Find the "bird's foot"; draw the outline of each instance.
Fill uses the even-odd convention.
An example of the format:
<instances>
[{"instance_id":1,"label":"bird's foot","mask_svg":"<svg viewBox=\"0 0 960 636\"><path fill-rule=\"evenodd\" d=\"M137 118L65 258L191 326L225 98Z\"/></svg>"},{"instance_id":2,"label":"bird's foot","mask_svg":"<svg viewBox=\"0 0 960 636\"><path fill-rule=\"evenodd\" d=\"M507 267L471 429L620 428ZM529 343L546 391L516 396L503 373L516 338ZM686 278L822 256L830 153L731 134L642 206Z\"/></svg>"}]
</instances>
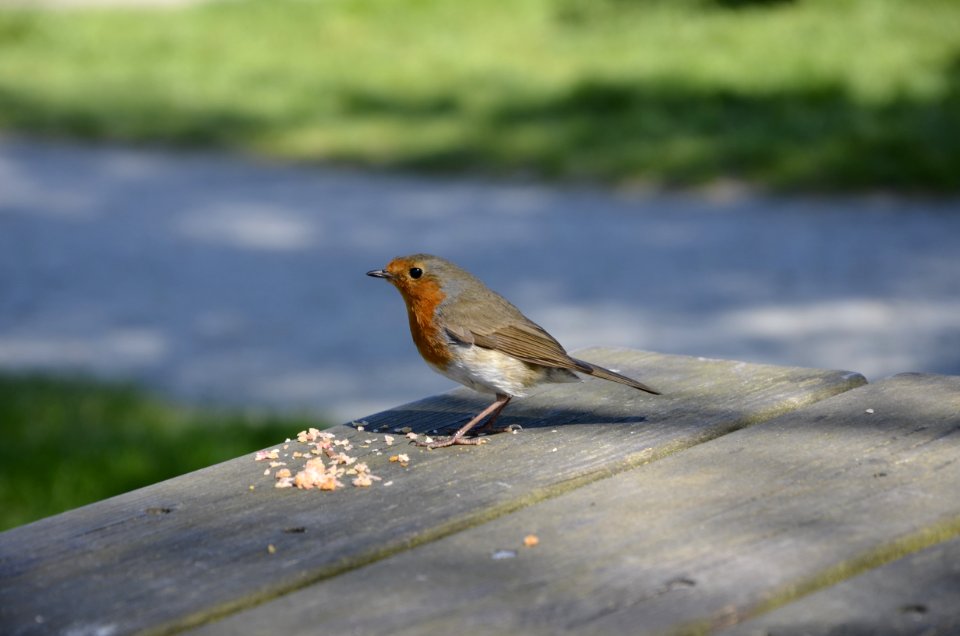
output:
<instances>
[{"instance_id":1,"label":"bird's foot","mask_svg":"<svg viewBox=\"0 0 960 636\"><path fill-rule=\"evenodd\" d=\"M508 424L505 426L494 426L492 420L477 429L477 433L491 434L496 433L515 433L523 430L523 427L518 424Z\"/></svg>"},{"instance_id":2,"label":"bird's foot","mask_svg":"<svg viewBox=\"0 0 960 636\"><path fill-rule=\"evenodd\" d=\"M499 427L495 427L488 424L477 430L477 432L481 434L513 433L518 432L523 430L521 425L517 424L511 424Z\"/></svg>"},{"instance_id":3,"label":"bird's foot","mask_svg":"<svg viewBox=\"0 0 960 636\"><path fill-rule=\"evenodd\" d=\"M497 394L497 400L474 417L450 437L427 441L413 440L414 445L431 449L457 445L478 445L486 443L487 439L475 437L465 438L466 434L477 424L489 416L488 422L480 430L489 429L499 414L511 399L509 395Z\"/></svg>"},{"instance_id":4,"label":"bird's foot","mask_svg":"<svg viewBox=\"0 0 960 636\"><path fill-rule=\"evenodd\" d=\"M417 446L430 449L441 448L456 445L479 445L487 443L487 439L474 437L469 438L455 435L447 437L434 439L429 441L413 440L412 443Z\"/></svg>"}]
</instances>

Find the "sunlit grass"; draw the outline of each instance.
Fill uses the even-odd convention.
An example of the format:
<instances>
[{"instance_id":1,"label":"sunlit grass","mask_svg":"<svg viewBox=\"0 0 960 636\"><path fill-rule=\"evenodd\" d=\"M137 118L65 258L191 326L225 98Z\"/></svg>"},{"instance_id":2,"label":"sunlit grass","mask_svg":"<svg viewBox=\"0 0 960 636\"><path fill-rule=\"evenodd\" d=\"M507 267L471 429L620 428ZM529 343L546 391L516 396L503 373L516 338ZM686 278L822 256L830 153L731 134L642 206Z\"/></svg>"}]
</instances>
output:
<instances>
[{"instance_id":1,"label":"sunlit grass","mask_svg":"<svg viewBox=\"0 0 960 636\"><path fill-rule=\"evenodd\" d=\"M0 421L3 425L3 442L0 446L0 530L115 495L275 444L310 426L322 427L316 421L302 417L270 417L235 411L184 407L156 398L133 386L83 379L0 374Z\"/></svg>"},{"instance_id":2,"label":"sunlit grass","mask_svg":"<svg viewBox=\"0 0 960 636\"><path fill-rule=\"evenodd\" d=\"M0 12L0 128L34 134L236 148L291 158L440 171L463 170L622 182L639 181L685 185L732 177L774 187L955 190L960 162L960 4L947 0L520 0L504 3L457 0L238 0L169 11Z\"/></svg>"}]
</instances>

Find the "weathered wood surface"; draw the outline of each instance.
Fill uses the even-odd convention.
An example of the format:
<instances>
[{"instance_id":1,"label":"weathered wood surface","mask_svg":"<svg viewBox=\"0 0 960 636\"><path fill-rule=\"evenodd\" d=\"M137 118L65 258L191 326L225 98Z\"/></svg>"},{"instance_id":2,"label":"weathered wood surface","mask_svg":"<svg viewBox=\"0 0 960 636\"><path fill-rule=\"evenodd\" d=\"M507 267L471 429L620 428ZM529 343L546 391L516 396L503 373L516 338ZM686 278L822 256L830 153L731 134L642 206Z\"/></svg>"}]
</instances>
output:
<instances>
[{"instance_id":1,"label":"weathered wood surface","mask_svg":"<svg viewBox=\"0 0 960 636\"><path fill-rule=\"evenodd\" d=\"M768 422L727 435L369 565L198 629L199 634L315 634L588 633L592 634L699 633L722 628L919 549L957 535L960 526L960 377L904 375L851 391ZM539 546L523 549L519 543L528 532L540 536ZM515 558L493 559L502 549L517 549ZM949 611L960 616L960 602Z\"/></svg>"},{"instance_id":2,"label":"weathered wood surface","mask_svg":"<svg viewBox=\"0 0 960 636\"><path fill-rule=\"evenodd\" d=\"M955 539L922 550L820 591L723 632L724 636L826 636L843 634L847 636L889 636L921 634L927 636L960 634L960 539Z\"/></svg>"},{"instance_id":3,"label":"weathered wood surface","mask_svg":"<svg viewBox=\"0 0 960 636\"><path fill-rule=\"evenodd\" d=\"M580 385L557 385L509 406L502 422L523 424L522 434L494 436L485 446L424 451L400 445L411 457L410 469L403 470L383 456L359 457L394 485L330 492L275 490L251 455L0 534L0 631L6 634L171 632L214 619L342 573L355 571L351 581L362 583L369 564L485 522L741 428L805 406L862 384L864 378L854 373L789 368L626 351L591 350L581 356L638 377L666 393L655 398L616 384L589 379ZM380 424L420 431L455 427L486 403L483 398L463 389L368 418L367 432L340 427L334 432L360 445ZM391 586L415 589L413 572L389 569L375 590L360 586L359 596L343 597L354 607ZM563 529L539 525L549 543ZM585 511L566 510L567 519L574 521L591 507L587 501ZM425 544L417 557L432 559L432 548ZM432 604L430 598L418 597L413 605Z\"/></svg>"}]
</instances>

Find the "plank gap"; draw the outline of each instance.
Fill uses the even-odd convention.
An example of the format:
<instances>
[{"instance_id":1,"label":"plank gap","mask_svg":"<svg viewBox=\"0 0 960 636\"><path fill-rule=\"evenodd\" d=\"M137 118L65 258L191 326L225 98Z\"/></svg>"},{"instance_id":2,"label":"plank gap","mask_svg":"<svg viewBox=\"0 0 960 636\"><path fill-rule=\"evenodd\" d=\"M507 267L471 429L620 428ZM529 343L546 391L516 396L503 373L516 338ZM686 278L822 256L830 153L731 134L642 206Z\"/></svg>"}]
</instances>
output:
<instances>
[{"instance_id":1,"label":"plank gap","mask_svg":"<svg viewBox=\"0 0 960 636\"><path fill-rule=\"evenodd\" d=\"M763 424L783 414L820 401L822 396L809 395L790 402L759 411L726 427L710 429L695 435L629 455L619 462L531 491L525 495L472 513L426 530L412 538L390 544L381 549L358 554L312 573L288 585L275 588L261 594L238 598L218 606L211 607L171 623L158 625L143 632L146 636L167 636L221 620L233 614L253 608L349 571L360 568L403 552L492 521L541 502L556 498L590 484L634 470L688 449L720 438L746 428Z\"/></svg>"},{"instance_id":2,"label":"plank gap","mask_svg":"<svg viewBox=\"0 0 960 636\"><path fill-rule=\"evenodd\" d=\"M804 597L920 551L960 537L960 516L954 516L898 538L827 568L807 578L785 585L774 591L769 599L739 611L726 611L706 620L694 622L680 627L670 633L679 634L705 634L732 627L738 624L758 617L796 601Z\"/></svg>"}]
</instances>

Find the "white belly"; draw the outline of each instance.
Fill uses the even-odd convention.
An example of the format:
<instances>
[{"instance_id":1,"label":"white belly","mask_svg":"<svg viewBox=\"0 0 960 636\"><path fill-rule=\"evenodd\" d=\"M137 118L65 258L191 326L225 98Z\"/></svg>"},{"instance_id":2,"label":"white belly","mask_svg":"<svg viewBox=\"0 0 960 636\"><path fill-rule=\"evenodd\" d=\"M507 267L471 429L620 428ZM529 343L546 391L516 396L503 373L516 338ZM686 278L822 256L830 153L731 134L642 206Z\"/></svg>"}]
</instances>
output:
<instances>
[{"instance_id":1,"label":"white belly","mask_svg":"<svg viewBox=\"0 0 960 636\"><path fill-rule=\"evenodd\" d=\"M454 360L445 368L430 365L438 372L453 380L482 393L503 394L516 397L524 396L531 387L544 382L576 382L580 379L570 371L548 368L529 364L501 352L471 345L453 344Z\"/></svg>"}]
</instances>

